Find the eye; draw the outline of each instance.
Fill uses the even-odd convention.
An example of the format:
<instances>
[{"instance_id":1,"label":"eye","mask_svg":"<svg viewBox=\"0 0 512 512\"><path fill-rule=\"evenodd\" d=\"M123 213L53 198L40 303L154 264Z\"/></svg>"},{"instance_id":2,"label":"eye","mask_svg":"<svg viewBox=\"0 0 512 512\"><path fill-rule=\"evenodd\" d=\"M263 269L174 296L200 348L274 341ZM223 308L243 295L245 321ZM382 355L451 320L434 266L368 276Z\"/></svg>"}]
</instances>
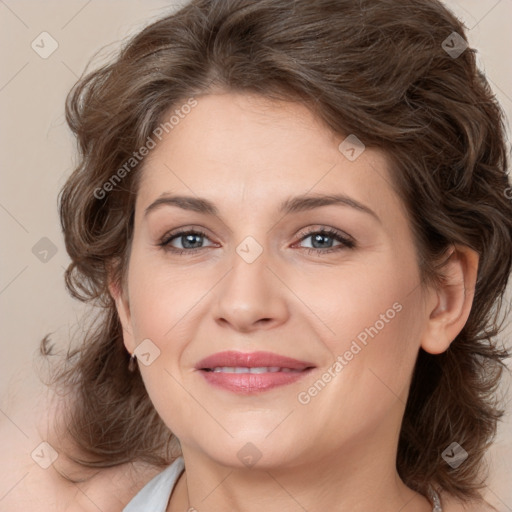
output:
<instances>
[{"instance_id":1,"label":"eye","mask_svg":"<svg viewBox=\"0 0 512 512\"><path fill-rule=\"evenodd\" d=\"M326 227L311 229L300 234L301 238L299 244L309 239L311 245L308 247L301 246L309 252L307 253L323 254L346 249L352 249L356 247L355 241L350 237L332 228ZM207 247L215 246L215 244L204 245L204 240L210 240L204 231L189 229L166 234L160 241L158 245L166 251L172 252L180 255L186 252L191 253L198 251ZM338 241L338 245L333 244ZM175 244L179 244L178 248Z\"/></svg>"},{"instance_id":2,"label":"eye","mask_svg":"<svg viewBox=\"0 0 512 512\"><path fill-rule=\"evenodd\" d=\"M310 239L310 247L302 247L308 250L308 253L324 254L336 251L348 249L352 249L356 247L355 241L350 237L332 228L325 227L327 228L316 229L300 233L301 238L300 243ZM339 242L338 245L334 245L334 242Z\"/></svg>"},{"instance_id":3,"label":"eye","mask_svg":"<svg viewBox=\"0 0 512 512\"><path fill-rule=\"evenodd\" d=\"M158 244L160 246L166 250L180 254L187 252L194 252L209 246L203 246L203 239L209 240L206 234L199 230L182 230L177 232L166 234ZM176 242L182 247L175 247ZM214 244L209 245L213 246Z\"/></svg>"}]
</instances>

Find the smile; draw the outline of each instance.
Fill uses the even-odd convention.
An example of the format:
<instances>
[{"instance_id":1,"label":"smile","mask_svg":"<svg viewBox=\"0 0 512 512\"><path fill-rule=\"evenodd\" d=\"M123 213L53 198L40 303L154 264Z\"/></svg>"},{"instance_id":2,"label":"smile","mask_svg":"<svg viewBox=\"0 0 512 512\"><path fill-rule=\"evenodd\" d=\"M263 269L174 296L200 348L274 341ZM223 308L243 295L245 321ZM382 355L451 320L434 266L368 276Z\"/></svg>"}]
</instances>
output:
<instances>
[{"instance_id":1,"label":"smile","mask_svg":"<svg viewBox=\"0 0 512 512\"><path fill-rule=\"evenodd\" d=\"M310 373L315 367L312 363L268 352L258 352L246 353L235 351L226 351L209 356L198 363L195 368L202 376L209 385L239 394L255 394L293 383Z\"/></svg>"},{"instance_id":2,"label":"smile","mask_svg":"<svg viewBox=\"0 0 512 512\"><path fill-rule=\"evenodd\" d=\"M225 373L236 373L240 374L245 373L257 374L283 372L298 372L302 371L289 368L273 367L216 367L212 369L206 369L206 371L212 371L218 373L220 372Z\"/></svg>"}]
</instances>

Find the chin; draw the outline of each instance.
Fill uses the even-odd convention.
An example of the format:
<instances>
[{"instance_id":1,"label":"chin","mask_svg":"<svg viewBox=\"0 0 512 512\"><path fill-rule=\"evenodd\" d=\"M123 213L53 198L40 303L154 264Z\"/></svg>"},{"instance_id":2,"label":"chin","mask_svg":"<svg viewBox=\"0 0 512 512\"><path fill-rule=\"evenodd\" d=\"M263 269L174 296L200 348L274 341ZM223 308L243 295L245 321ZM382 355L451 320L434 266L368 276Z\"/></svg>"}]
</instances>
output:
<instances>
[{"instance_id":1,"label":"chin","mask_svg":"<svg viewBox=\"0 0 512 512\"><path fill-rule=\"evenodd\" d=\"M269 470L277 468L287 467L291 467L299 464L299 458L300 454L297 451L297 443L295 443L288 437L285 443L278 437L272 440L264 438L268 433L268 431L260 436L241 436L230 440L229 443L220 443L214 447L208 447L204 452L207 457L224 466L239 469Z\"/></svg>"}]
</instances>

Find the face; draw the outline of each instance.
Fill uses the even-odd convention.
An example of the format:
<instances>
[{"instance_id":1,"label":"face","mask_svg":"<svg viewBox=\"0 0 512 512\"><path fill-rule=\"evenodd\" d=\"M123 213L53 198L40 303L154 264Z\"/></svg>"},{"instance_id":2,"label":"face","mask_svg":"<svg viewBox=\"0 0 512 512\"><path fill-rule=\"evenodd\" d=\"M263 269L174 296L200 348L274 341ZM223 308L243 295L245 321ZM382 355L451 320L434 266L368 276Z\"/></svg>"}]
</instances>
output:
<instances>
[{"instance_id":1,"label":"face","mask_svg":"<svg viewBox=\"0 0 512 512\"><path fill-rule=\"evenodd\" d=\"M427 320L424 292L420 286L418 260L406 212L392 185L386 154L373 149L350 151L350 140L338 149L346 137L335 136L301 104L272 102L257 96L228 93L198 97L196 106L162 139L146 160L136 202L134 232L125 292L117 301L128 352L136 351L143 380L156 410L187 451L230 466L241 466L251 457L259 458L259 466L293 466L367 446L395 446L412 372Z\"/></svg>"}]
</instances>

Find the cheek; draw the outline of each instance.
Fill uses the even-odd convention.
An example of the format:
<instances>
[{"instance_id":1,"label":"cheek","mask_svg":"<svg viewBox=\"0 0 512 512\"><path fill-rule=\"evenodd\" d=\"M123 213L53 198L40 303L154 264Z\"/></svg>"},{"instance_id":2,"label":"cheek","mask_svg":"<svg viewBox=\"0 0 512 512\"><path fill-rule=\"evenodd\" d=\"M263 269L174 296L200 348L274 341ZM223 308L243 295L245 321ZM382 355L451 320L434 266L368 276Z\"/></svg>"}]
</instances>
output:
<instances>
[{"instance_id":1,"label":"cheek","mask_svg":"<svg viewBox=\"0 0 512 512\"><path fill-rule=\"evenodd\" d=\"M383 395L389 394L390 400L395 400L397 395L407 392L410 377L419 348L423 323L421 292L418 270L413 259L399 259L383 255L365 268L344 269L336 278L327 280L324 287L305 285L309 289L308 304L329 328L322 340L336 359L340 355L343 368L331 390L336 396L330 398L351 401L354 408L365 408L371 404L379 405Z\"/></svg>"},{"instance_id":2,"label":"cheek","mask_svg":"<svg viewBox=\"0 0 512 512\"><path fill-rule=\"evenodd\" d=\"M194 403L181 383L183 377L180 363L183 353L192 334L189 330L191 325L195 325L196 310L194 306L204 294L204 286L199 286L196 280L190 278L190 273L176 272L147 262L147 256L133 251L132 255L129 280L131 323L136 345L149 338L154 346L149 351L158 355L147 366L140 361L138 365L149 397L159 415L167 426L178 437L186 439L189 433L183 428L183 418L191 418L198 412L194 410Z\"/></svg>"},{"instance_id":3,"label":"cheek","mask_svg":"<svg viewBox=\"0 0 512 512\"><path fill-rule=\"evenodd\" d=\"M405 334L413 334L410 329L414 319L414 311L419 312L421 305L418 300L420 276L413 255L398 257L391 253L372 254L363 261L341 266L319 280L315 275L312 280L302 275L295 285L298 295L307 297L307 304L324 324L322 331L328 333L324 339L334 353L348 350L352 341L357 338L363 343L377 337L384 343L400 345Z\"/></svg>"},{"instance_id":4,"label":"cheek","mask_svg":"<svg viewBox=\"0 0 512 512\"><path fill-rule=\"evenodd\" d=\"M178 335L189 321L190 315L194 316L194 309L207 289L214 285L208 285L208 277L204 271L185 270L170 266L162 259L153 257L134 251L131 262L129 275L130 307L132 318L132 325L138 342L145 338L149 338L162 348L171 341L178 344L182 338ZM214 282L210 275L210 281Z\"/></svg>"},{"instance_id":5,"label":"cheek","mask_svg":"<svg viewBox=\"0 0 512 512\"><path fill-rule=\"evenodd\" d=\"M345 336L338 336L330 344L329 348L336 358L339 365L331 368L335 376L323 374L322 379L325 385L316 381L307 383L311 392L315 388L321 390L305 408L309 417L317 418L320 430L327 436L327 432L337 433L343 431L346 435L363 440L379 425L386 423L390 417L398 418L406 401L411 377L419 347L419 329L417 319L417 300L410 296L400 304L401 310L388 300L377 301L374 313L384 313L387 323L367 310L351 310L347 315L347 322L340 319L338 326L340 333L350 320L350 333ZM357 322L349 316L358 313ZM310 393L306 385L303 391Z\"/></svg>"}]
</instances>

